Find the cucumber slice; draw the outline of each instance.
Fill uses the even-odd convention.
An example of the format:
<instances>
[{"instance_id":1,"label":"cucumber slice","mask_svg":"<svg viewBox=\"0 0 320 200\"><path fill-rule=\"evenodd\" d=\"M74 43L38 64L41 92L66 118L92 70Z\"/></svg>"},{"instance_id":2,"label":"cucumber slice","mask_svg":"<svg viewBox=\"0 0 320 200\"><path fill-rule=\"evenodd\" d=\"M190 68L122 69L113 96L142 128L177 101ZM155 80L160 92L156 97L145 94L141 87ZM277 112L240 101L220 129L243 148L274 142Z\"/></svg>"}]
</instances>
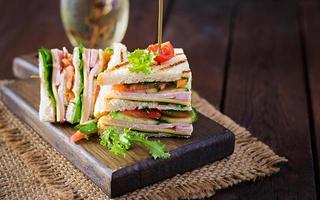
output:
<instances>
[{"instance_id":1,"label":"cucumber slice","mask_svg":"<svg viewBox=\"0 0 320 200\"><path fill-rule=\"evenodd\" d=\"M160 93L175 92L187 92L190 90L187 88L177 88L179 89L175 88L170 88L172 89L168 89L160 91L158 92Z\"/></svg>"},{"instance_id":2,"label":"cucumber slice","mask_svg":"<svg viewBox=\"0 0 320 200\"><path fill-rule=\"evenodd\" d=\"M160 119L162 121L170 123L180 123L178 122L185 123L190 123L190 124L196 121L198 118L196 111L194 109L190 111L179 111L171 110L163 111L167 116L166 115L162 115ZM184 115L190 115L190 117L180 117L179 119L179 116L183 116Z\"/></svg>"},{"instance_id":3,"label":"cucumber slice","mask_svg":"<svg viewBox=\"0 0 320 200\"><path fill-rule=\"evenodd\" d=\"M171 117L165 116L161 116L160 121L166 122L171 124L178 123L186 123L191 124L193 121L192 117L180 118Z\"/></svg>"},{"instance_id":4,"label":"cucumber slice","mask_svg":"<svg viewBox=\"0 0 320 200\"><path fill-rule=\"evenodd\" d=\"M192 110L188 111L181 111L171 110L167 110L165 111L161 111L166 115L174 117L177 116L175 117L180 117L184 116L186 117L191 116L193 115L193 111Z\"/></svg>"},{"instance_id":5,"label":"cucumber slice","mask_svg":"<svg viewBox=\"0 0 320 200\"><path fill-rule=\"evenodd\" d=\"M152 89L148 89L144 92L149 93L158 93L159 91L159 89L157 88L150 88Z\"/></svg>"},{"instance_id":6,"label":"cucumber slice","mask_svg":"<svg viewBox=\"0 0 320 200\"><path fill-rule=\"evenodd\" d=\"M161 123L157 120L145 118L138 118L123 114L124 113L118 112L114 113L113 111L111 118L114 119L128 122L140 124L155 125Z\"/></svg>"}]
</instances>

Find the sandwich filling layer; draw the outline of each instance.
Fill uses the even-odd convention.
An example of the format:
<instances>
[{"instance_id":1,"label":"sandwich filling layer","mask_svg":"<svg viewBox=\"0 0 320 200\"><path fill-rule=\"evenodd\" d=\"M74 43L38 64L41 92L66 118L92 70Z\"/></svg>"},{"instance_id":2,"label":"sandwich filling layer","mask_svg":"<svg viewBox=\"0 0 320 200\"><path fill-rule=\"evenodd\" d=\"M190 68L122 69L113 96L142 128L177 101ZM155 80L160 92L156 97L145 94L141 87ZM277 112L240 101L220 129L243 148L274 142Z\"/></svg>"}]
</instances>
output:
<instances>
[{"instance_id":1,"label":"sandwich filling layer","mask_svg":"<svg viewBox=\"0 0 320 200\"><path fill-rule=\"evenodd\" d=\"M70 101L74 99L74 94L72 90L73 86L74 78L74 68L72 60L72 55L68 53L68 51L63 47L63 51L56 49L52 49L51 52L53 60L52 81L52 88L56 101L56 119L59 123L65 121L65 117L66 109Z\"/></svg>"},{"instance_id":2,"label":"sandwich filling layer","mask_svg":"<svg viewBox=\"0 0 320 200\"><path fill-rule=\"evenodd\" d=\"M190 88L191 84L188 78L183 78L176 81L168 82L147 82L131 84L116 84L112 86L112 90L106 96L107 99L120 99L137 101L158 102L174 103L175 104L190 105L191 95Z\"/></svg>"},{"instance_id":3,"label":"sandwich filling layer","mask_svg":"<svg viewBox=\"0 0 320 200\"><path fill-rule=\"evenodd\" d=\"M106 113L108 113L112 111L118 111L131 110L148 108L150 109L169 110L184 111L188 111L192 109L192 107L178 104L165 103L157 102L147 102L133 101L127 100L111 99L107 101L101 101L99 100L100 94L95 105L94 117L98 118Z\"/></svg>"},{"instance_id":4,"label":"sandwich filling layer","mask_svg":"<svg viewBox=\"0 0 320 200\"><path fill-rule=\"evenodd\" d=\"M125 128L129 128L140 131L157 133L156 132L162 133L166 133L180 135L191 135L193 129L192 122L196 120L196 115L194 111L182 111L166 110L166 111L155 109L144 109L142 110L135 110L115 111L103 116L99 119L98 126L111 126Z\"/></svg>"},{"instance_id":5,"label":"sandwich filling layer","mask_svg":"<svg viewBox=\"0 0 320 200\"><path fill-rule=\"evenodd\" d=\"M96 78L98 74L102 70L103 62L103 55L102 50L92 49L84 49L84 80L83 105L82 113L80 123L83 123L87 121L91 118L91 113L93 113L94 105L96 97L98 93L99 88L96 83Z\"/></svg>"},{"instance_id":6,"label":"sandwich filling layer","mask_svg":"<svg viewBox=\"0 0 320 200\"><path fill-rule=\"evenodd\" d=\"M82 55L83 51L83 47L77 47L74 49L73 56L73 61L75 69L75 73L74 84L72 90L74 95L75 95L74 99L70 101L67 109L66 118L68 122L72 123L76 123L80 122L82 105L83 91L83 84L84 80L83 73L83 67L84 65Z\"/></svg>"}]
</instances>

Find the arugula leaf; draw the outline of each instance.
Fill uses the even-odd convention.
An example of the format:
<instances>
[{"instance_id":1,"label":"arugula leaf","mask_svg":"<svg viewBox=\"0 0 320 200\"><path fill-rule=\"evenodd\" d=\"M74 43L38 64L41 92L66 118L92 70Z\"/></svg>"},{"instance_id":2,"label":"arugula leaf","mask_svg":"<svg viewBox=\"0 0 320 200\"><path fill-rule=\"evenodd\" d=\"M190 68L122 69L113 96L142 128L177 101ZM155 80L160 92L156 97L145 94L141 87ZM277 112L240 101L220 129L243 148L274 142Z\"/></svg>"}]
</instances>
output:
<instances>
[{"instance_id":1,"label":"arugula leaf","mask_svg":"<svg viewBox=\"0 0 320 200\"><path fill-rule=\"evenodd\" d=\"M135 143L139 143L145 146L149 151L149 152L154 159L161 158L167 158L171 155L167 152L165 152L165 145L163 144L159 141L152 141L148 140L148 138L142 134L131 130L127 128L123 130L123 134L118 132L113 128L107 128L100 137L100 144L106 147L112 152L117 155L121 155L124 156L126 151Z\"/></svg>"},{"instance_id":2,"label":"arugula leaf","mask_svg":"<svg viewBox=\"0 0 320 200\"><path fill-rule=\"evenodd\" d=\"M142 110L146 113L150 113L150 109L148 107L144 107Z\"/></svg>"},{"instance_id":3,"label":"arugula leaf","mask_svg":"<svg viewBox=\"0 0 320 200\"><path fill-rule=\"evenodd\" d=\"M52 86L52 72L53 64L51 52L49 49L44 48L40 48L39 50L39 54L41 54L43 65L43 76L45 84L46 90L53 106L57 105L56 104L56 103L52 89L51 84Z\"/></svg>"},{"instance_id":4,"label":"arugula leaf","mask_svg":"<svg viewBox=\"0 0 320 200\"><path fill-rule=\"evenodd\" d=\"M145 74L150 74L152 71L151 65L155 64L154 58L156 57L155 53L140 49L136 49L135 51L128 54L128 60L129 62L132 66L129 67L129 71L132 72L137 73L141 72Z\"/></svg>"},{"instance_id":5,"label":"arugula leaf","mask_svg":"<svg viewBox=\"0 0 320 200\"><path fill-rule=\"evenodd\" d=\"M182 104L178 104L176 105L180 108L184 108L188 106Z\"/></svg>"},{"instance_id":6,"label":"arugula leaf","mask_svg":"<svg viewBox=\"0 0 320 200\"><path fill-rule=\"evenodd\" d=\"M155 86L160 84L162 82L143 82L144 85L148 85Z\"/></svg>"},{"instance_id":7,"label":"arugula leaf","mask_svg":"<svg viewBox=\"0 0 320 200\"><path fill-rule=\"evenodd\" d=\"M85 122L86 123L76 125L75 128L79 130L82 133L88 135L86 134L96 133L98 132L97 121L98 120L92 120Z\"/></svg>"}]
</instances>

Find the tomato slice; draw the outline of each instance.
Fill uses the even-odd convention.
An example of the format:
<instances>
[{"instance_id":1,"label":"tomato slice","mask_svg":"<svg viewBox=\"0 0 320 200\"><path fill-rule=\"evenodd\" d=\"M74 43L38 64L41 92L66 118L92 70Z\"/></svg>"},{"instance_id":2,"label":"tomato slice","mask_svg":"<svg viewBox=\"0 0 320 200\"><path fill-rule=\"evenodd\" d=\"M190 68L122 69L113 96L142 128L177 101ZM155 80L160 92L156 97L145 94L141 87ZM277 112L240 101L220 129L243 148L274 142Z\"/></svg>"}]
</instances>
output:
<instances>
[{"instance_id":1,"label":"tomato slice","mask_svg":"<svg viewBox=\"0 0 320 200\"><path fill-rule=\"evenodd\" d=\"M120 92L128 92L129 91L125 85L120 84L116 84L112 86L113 89Z\"/></svg>"},{"instance_id":2,"label":"tomato slice","mask_svg":"<svg viewBox=\"0 0 320 200\"><path fill-rule=\"evenodd\" d=\"M172 45L169 41L166 42L161 44L161 48L159 52L159 48L158 44L152 44L148 46L147 50L150 51L157 53L159 54L153 59L159 63L161 63L170 60L174 55L174 49Z\"/></svg>"},{"instance_id":3,"label":"tomato slice","mask_svg":"<svg viewBox=\"0 0 320 200\"><path fill-rule=\"evenodd\" d=\"M79 130L77 131L71 136L70 135L70 140L74 142L77 142L85 138L87 137L85 136L90 137L92 136L96 133L85 134L81 133Z\"/></svg>"},{"instance_id":4,"label":"tomato slice","mask_svg":"<svg viewBox=\"0 0 320 200\"><path fill-rule=\"evenodd\" d=\"M138 84L126 85L120 84L116 84L112 86L114 90L116 90L120 92L133 92L137 91L150 89L152 88L156 88L157 86L152 85Z\"/></svg>"},{"instance_id":5,"label":"tomato slice","mask_svg":"<svg viewBox=\"0 0 320 200\"><path fill-rule=\"evenodd\" d=\"M124 114L135 117L140 118L158 119L161 117L161 114L158 110L154 109L153 109L151 110L146 111L142 110L130 110L122 111Z\"/></svg>"},{"instance_id":6,"label":"tomato slice","mask_svg":"<svg viewBox=\"0 0 320 200\"><path fill-rule=\"evenodd\" d=\"M177 88L184 88L187 84L187 79L179 79L181 80L177 80L176 85Z\"/></svg>"},{"instance_id":7,"label":"tomato slice","mask_svg":"<svg viewBox=\"0 0 320 200\"><path fill-rule=\"evenodd\" d=\"M85 138L85 135L83 134L79 131L77 131L77 132L73 134L70 138L73 142L77 142Z\"/></svg>"},{"instance_id":8,"label":"tomato slice","mask_svg":"<svg viewBox=\"0 0 320 200\"><path fill-rule=\"evenodd\" d=\"M113 55L113 51L110 49L108 48L104 50L103 55L103 67L102 71L104 71L107 67L112 55Z\"/></svg>"}]
</instances>

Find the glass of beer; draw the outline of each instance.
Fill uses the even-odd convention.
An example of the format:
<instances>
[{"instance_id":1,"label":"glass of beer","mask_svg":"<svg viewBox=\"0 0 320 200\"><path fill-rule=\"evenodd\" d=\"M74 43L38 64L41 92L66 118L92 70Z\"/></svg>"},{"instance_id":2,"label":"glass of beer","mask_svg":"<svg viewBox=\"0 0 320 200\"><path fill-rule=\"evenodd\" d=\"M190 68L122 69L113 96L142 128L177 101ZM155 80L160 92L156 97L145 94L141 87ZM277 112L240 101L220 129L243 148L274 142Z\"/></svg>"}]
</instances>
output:
<instances>
[{"instance_id":1,"label":"glass of beer","mask_svg":"<svg viewBox=\"0 0 320 200\"><path fill-rule=\"evenodd\" d=\"M114 42L120 42L124 36L127 28L129 16L129 0L60 0L60 9L63 25L70 42L74 46L78 46L82 43L85 47L96 48L104 48L110 46Z\"/></svg>"}]
</instances>

